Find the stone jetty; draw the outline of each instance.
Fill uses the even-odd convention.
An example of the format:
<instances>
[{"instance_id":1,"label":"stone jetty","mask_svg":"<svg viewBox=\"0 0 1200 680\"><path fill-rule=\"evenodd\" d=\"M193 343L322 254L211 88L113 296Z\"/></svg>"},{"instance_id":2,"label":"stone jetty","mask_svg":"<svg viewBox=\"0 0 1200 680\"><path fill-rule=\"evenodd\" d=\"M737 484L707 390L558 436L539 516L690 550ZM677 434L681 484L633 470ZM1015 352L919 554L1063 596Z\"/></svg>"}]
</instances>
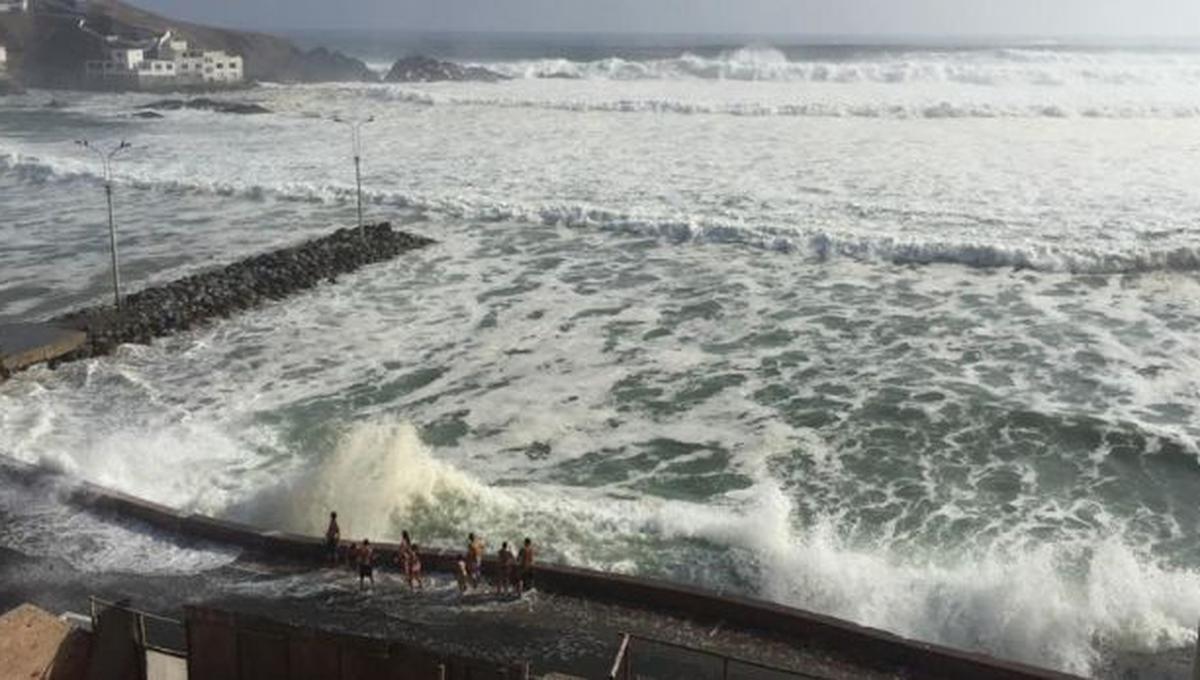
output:
<instances>
[{"instance_id":1,"label":"stone jetty","mask_svg":"<svg viewBox=\"0 0 1200 680\"><path fill-rule=\"evenodd\" d=\"M389 260L404 252L432 244L431 239L393 229L388 222L365 226L361 232L355 228L340 229L333 233L301 244L244 259L219 269L192 275L162 286L151 287L126 296L119 311L107 305L72 312L52 320L53 325L84 332L87 338L78 349L56 359L55 363L107 354L123 343L148 344L152 339L195 327L215 318L222 318L268 301L278 300L369 264Z\"/></svg>"}]
</instances>

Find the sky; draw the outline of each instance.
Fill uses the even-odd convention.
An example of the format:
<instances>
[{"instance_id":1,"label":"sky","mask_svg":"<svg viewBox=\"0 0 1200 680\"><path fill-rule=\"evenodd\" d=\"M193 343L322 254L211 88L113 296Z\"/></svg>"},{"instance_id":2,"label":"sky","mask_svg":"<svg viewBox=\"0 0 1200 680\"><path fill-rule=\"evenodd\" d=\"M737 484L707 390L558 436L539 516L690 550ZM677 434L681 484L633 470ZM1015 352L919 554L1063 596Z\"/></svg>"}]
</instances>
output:
<instances>
[{"instance_id":1,"label":"sky","mask_svg":"<svg viewBox=\"0 0 1200 680\"><path fill-rule=\"evenodd\" d=\"M283 30L305 29L388 28L425 31L634 32L695 34L1009 36L1109 36L1113 37L1200 36L1200 0L202 0L128 0L133 4L178 18L232 27Z\"/></svg>"}]
</instances>

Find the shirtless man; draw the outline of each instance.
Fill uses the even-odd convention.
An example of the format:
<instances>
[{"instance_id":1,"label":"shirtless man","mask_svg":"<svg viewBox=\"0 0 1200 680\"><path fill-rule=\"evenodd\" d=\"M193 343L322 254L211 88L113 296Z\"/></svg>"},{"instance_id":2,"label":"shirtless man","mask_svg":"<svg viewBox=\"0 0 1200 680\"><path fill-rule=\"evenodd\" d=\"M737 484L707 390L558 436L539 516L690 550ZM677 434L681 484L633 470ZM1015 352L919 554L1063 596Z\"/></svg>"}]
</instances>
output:
<instances>
[{"instance_id":1,"label":"shirtless man","mask_svg":"<svg viewBox=\"0 0 1200 680\"><path fill-rule=\"evenodd\" d=\"M374 584L373 576L374 556L373 549L370 544L368 539L364 538L361 545L358 550L357 556L359 568L359 587L360 591L364 588L364 579L369 579L373 588Z\"/></svg>"},{"instance_id":2,"label":"shirtless man","mask_svg":"<svg viewBox=\"0 0 1200 680\"><path fill-rule=\"evenodd\" d=\"M526 537L524 541L524 545L520 550L517 559L519 573L517 583L517 595L523 594L524 590L532 588L534 577L533 573L535 556L535 550L530 538Z\"/></svg>"},{"instance_id":3,"label":"shirtless man","mask_svg":"<svg viewBox=\"0 0 1200 680\"><path fill-rule=\"evenodd\" d=\"M515 563L515 558L507 542L503 542L500 550L498 554L498 562L495 586L497 594L507 593L511 584L515 587L513 581L513 574Z\"/></svg>"},{"instance_id":4,"label":"shirtless man","mask_svg":"<svg viewBox=\"0 0 1200 680\"><path fill-rule=\"evenodd\" d=\"M329 524L325 536L325 546L330 565L336 565L337 561L338 546L340 539L340 529L338 525L336 512L331 512Z\"/></svg>"},{"instance_id":5,"label":"shirtless man","mask_svg":"<svg viewBox=\"0 0 1200 680\"><path fill-rule=\"evenodd\" d=\"M468 579L472 589L477 588L482 580L481 575L482 567L483 553L485 548L482 539L476 537L474 533L468 533L467 561Z\"/></svg>"}]
</instances>

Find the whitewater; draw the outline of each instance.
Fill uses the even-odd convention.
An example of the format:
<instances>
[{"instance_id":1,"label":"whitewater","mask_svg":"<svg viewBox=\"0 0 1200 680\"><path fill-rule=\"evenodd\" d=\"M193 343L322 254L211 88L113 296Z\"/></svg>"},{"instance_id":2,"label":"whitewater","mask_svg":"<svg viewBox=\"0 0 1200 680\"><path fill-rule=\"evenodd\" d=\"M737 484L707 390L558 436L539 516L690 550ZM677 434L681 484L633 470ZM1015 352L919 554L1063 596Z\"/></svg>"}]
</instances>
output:
<instances>
[{"instance_id":1,"label":"whitewater","mask_svg":"<svg viewBox=\"0 0 1200 680\"><path fill-rule=\"evenodd\" d=\"M277 528L318 533L328 510L338 509L346 535L394 538L407 528L424 544L456 545L469 529L498 542L533 534L551 559L607 570L658 576L803 607L910 636L1071 671L1103 674L1114 656L1170 653L1193 643L1200 612L1200 224L1200 51L1184 47L977 46L973 47L585 46L560 42L475 51L459 59L512 77L503 83L268 85L226 96L267 106L261 117L174 110L153 121L131 115L153 95L37 91L0 100L0 321L44 319L108 295L100 170L71 141L128 139L135 147L114 169L125 279L146 286L312 236L355 219L348 132L332 116L369 116L363 164L367 213L439 240L437 245L206 328L54 370L36 369L0 385L0 454L181 508ZM209 570L236 557L222 549L182 548L64 508L53 497L0 488L0 546L109 573L172 573ZM364 59L384 63L404 50L377 44Z\"/></svg>"}]
</instances>

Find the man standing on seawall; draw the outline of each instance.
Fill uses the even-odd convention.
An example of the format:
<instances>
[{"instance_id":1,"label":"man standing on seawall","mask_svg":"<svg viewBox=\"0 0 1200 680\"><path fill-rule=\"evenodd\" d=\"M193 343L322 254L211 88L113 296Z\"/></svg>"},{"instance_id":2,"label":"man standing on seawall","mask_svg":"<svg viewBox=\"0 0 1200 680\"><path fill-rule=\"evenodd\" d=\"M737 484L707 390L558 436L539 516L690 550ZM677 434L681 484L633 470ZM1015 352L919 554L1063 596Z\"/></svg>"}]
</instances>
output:
<instances>
[{"instance_id":1,"label":"man standing on seawall","mask_svg":"<svg viewBox=\"0 0 1200 680\"><path fill-rule=\"evenodd\" d=\"M330 565L336 565L337 559L338 546L340 539L340 529L338 525L336 512L331 512L329 524L325 536L325 546Z\"/></svg>"},{"instance_id":2,"label":"man standing on seawall","mask_svg":"<svg viewBox=\"0 0 1200 680\"><path fill-rule=\"evenodd\" d=\"M519 570L519 576L517 584L517 593L519 597L525 590L533 588L534 577L533 573L535 556L535 550L530 538L526 537L522 548L520 549L517 561Z\"/></svg>"}]
</instances>

